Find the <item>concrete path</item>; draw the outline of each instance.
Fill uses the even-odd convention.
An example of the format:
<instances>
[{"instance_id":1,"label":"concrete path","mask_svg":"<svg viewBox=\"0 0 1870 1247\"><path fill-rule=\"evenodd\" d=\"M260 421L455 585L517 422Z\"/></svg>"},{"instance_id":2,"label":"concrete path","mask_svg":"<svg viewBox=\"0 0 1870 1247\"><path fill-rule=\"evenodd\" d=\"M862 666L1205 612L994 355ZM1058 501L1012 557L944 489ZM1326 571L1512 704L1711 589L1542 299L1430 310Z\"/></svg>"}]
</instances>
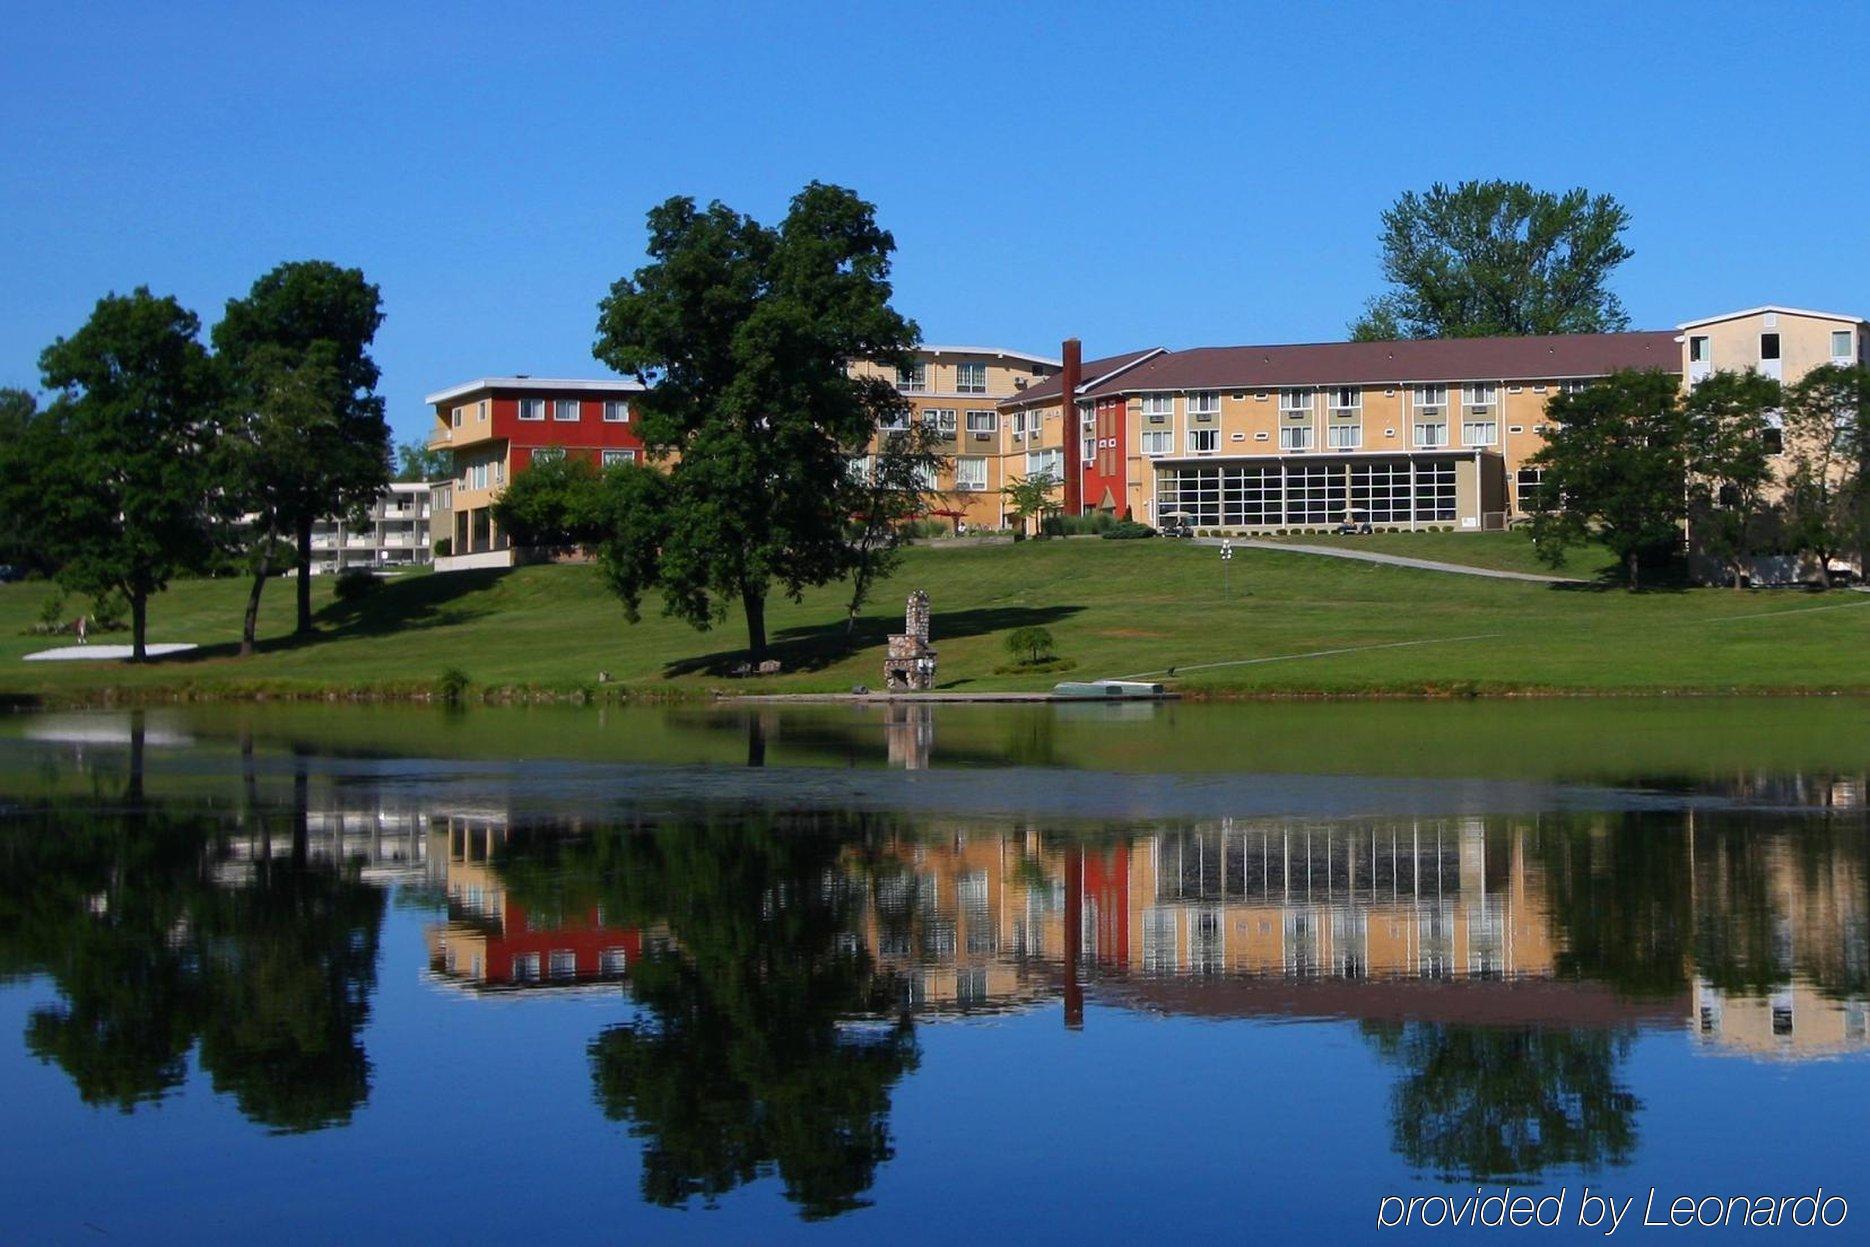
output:
<instances>
[{"instance_id":1,"label":"concrete path","mask_svg":"<svg viewBox=\"0 0 1870 1247\"><path fill-rule=\"evenodd\" d=\"M1329 546L1290 543L1241 538L1232 540L1235 547L1300 553L1487 578L1550 584L1585 584L1590 582L1574 577L1491 569L1459 564ZM1195 544L1220 546L1222 538L1196 538Z\"/></svg>"},{"instance_id":2,"label":"concrete path","mask_svg":"<svg viewBox=\"0 0 1870 1247\"><path fill-rule=\"evenodd\" d=\"M132 645L109 645L87 644L65 646L31 653L24 656L24 661L126 660L132 657L134 651ZM145 650L148 657L155 658L188 652L199 648L195 643L146 644Z\"/></svg>"}]
</instances>

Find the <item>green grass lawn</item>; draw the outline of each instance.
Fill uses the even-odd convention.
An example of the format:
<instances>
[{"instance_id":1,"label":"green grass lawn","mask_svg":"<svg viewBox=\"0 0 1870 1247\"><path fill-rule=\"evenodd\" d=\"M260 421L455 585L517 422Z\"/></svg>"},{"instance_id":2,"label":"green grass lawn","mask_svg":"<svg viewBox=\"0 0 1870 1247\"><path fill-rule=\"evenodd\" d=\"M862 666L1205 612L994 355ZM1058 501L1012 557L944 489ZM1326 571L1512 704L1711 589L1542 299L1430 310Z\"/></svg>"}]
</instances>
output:
<instances>
[{"instance_id":1,"label":"green grass lawn","mask_svg":"<svg viewBox=\"0 0 1870 1247\"><path fill-rule=\"evenodd\" d=\"M1303 534L1265 538L1274 542L1329 547L1433 560L1486 569L1555 575L1587 580L1618 572L1615 556L1596 542L1568 551L1564 564L1554 567L1540 561L1534 550L1528 528L1479 533L1429 531L1413 532L1380 532L1364 535Z\"/></svg>"},{"instance_id":2,"label":"green grass lawn","mask_svg":"<svg viewBox=\"0 0 1870 1247\"><path fill-rule=\"evenodd\" d=\"M593 685L602 669L633 693L698 694L712 688L758 691L838 690L879 683L884 636L900 626L902 595L917 586L931 593L942 688L961 690L1047 688L1059 678L1137 675L1177 668L1172 684L1194 694L1870 691L1870 596L1853 593L1607 590L1491 580L1271 551L1239 551L1230 568L1232 594L1223 596L1216 550L1165 541L1109 542L1092 540L911 552L847 640L837 586L771 606L768 625L785 674L760 681L725 678L745 637L737 612L708 634L660 616L652 600L640 625L628 625L593 567L576 565L399 577L357 605L332 602L327 578L316 583L321 636L306 643L289 638L291 581L270 585L262 619L263 652L248 661L233 656L245 586L236 581L182 581L152 603L150 640L201 642L200 656L148 665L21 663L47 640L24 635L48 591L43 583L0 586L0 694L67 699L145 692L195 696L427 690L447 667L461 667L477 686L567 690ZM1005 633L1026 623L1049 627L1070 673L1006 674Z\"/></svg>"}]
</instances>

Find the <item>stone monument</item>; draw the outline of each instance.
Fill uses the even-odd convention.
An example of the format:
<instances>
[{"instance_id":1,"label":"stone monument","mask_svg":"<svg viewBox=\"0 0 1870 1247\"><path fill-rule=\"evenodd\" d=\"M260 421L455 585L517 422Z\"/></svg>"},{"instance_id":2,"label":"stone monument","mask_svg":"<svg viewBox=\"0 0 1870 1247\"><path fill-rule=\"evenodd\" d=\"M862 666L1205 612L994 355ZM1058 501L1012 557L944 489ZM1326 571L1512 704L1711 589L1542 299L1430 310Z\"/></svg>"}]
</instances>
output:
<instances>
[{"instance_id":1,"label":"stone monument","mask_svg":"<svg viewBox=\"0 0 1870 1247\"><path fill-rule=\"evenodd\" d=\"M930 610L928 594L918 589L908 596L905 617L905 633L889 635L887 655L884 665L885 688L890 692L928 691L933 687L936 668L936 651L929 646L928 639Z\"/></svg>"}]
</instances>

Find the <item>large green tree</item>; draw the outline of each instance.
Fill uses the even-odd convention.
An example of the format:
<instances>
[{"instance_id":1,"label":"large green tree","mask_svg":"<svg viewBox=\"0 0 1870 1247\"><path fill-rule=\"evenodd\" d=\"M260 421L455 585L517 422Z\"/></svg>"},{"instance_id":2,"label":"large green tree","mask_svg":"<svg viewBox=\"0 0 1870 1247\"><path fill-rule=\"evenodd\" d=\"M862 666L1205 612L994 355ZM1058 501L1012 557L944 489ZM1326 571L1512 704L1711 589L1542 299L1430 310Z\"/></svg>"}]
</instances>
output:
<instances>
[{"instance_id":1,"label":"large green tree","mask_svg":"<svg viewBox=\"0 0 1870 1247\"><path fill-rule=\"evenodd\" d=\"M35 396L24 390L0 387L0 563L49 574L56 566L51 556L51 535L44 530L45 512L38 481L39 467L58 447L47 440L57 424L40 411Z\"/></svg>"},{"instance_id":2,"label":"large green tree","mask_svg":"<svg viewBox=\"0 0 1870 1247\"><path fill-rule=\"evenodd\" d=\"M223 397L217 369L199 339L200 321L171 297L158 297L141 287L129 295L101 298L84 327L44 350L40 361L45 387L58 392L37 448L45 457L33 467L39 529L53 544L62 583L93 595L121 592L131 605L134 661L146 659L147 600L178 573L200 565L209 552L212 479L208 460L222 433Z\"/></svg>"},{"instance_id":3,"label":"large green tree","mask_svg":"<svg viewBox=\"0 0 1870 1247\"><path fill-rule=\"evenodd\" d=\"M1818 560L1824 578L1828 583L1830 559L1841 552L1855 552L1860 560L1870 558L1870 422L1864 414L1870 406L1870 366L1829 364L1813 369L1789 390L1786 412L1786 438L1793 465L1787 496L1795 541Z\"/></svg>"},{"instance_id":4,"label":"large green tree","mask_svg":"<svg viewBox=\"0 0 1870 1247\"><path fill-rule=\"evenodd\" d=\"M1735 589L1742 587L1747 564L1759 550L1761 532L1767 518L1766 492L1775 479L1771 451L1772 417L1783 403L1779 382L1750 369L1743 372L1719 371L1696 384L1685 400L1690 475L1688 490L1691 547L1725 563Z\"/></svg>"},{"instance_id":5,"label":"large green tree","mask_svg":"<svg viewBox=\"0 0 1870 1247\"><path fill-rule=\"evenodd\" d=\"M871 440L882 416L900 403L891 381L917 339L916 327L890 307L890 260L895 241L876 222L872 206L847 189L813 182L794 197L784 221L772 228L716 202L701 210L689 197L672 198L649 212L649 263L615 284L601 305L594 355L618 371L655 383L642 398L639 430L651 456L667 467L667 489L633 488L622 505L657 507L656 512L625 518L622 526L654 538L654 550L611 561L612 583L632 618L645 591L660 589L665 612L703 630L723 620L730 602L740 602L754 659L766 652L766 604L775 590L796 599L806 587L840 579L853 565L847 456ZM881 375L853 376L852 364L873 362Z\"/></svg>"},{"instance_id":6,"label":"large green tree","mask_svg":"<svg viewBox=\"0 0 1870 1247\"><path fill-rule=\"evenodd\" d=\"M599 467L586 457L575 456L533 461L526 471L517 474L493 505L494 519L517 546L555 550L594 543L605 537L605 486Z\"/></svg>"},{"instance_id":7,"label":"large green tree","mask_svg":"<svg viewBox=\"0 0 1870 1247\"><path fill-rule=\"evenodd\" d=\"M1622 371L1573 392L1554 395L1546 407L1551 426L1545 446L1526 462L1544 472L1532 534L1541 555L1556 563L1566 548L1595 536L1620 557L1629 587L1638 588L1642 563L1669 556L1681 546L1689 463L1688 422L1676 377L1660 371Z\"/></svg>"},{"instance_id":8,"label":"large green tree","mask_svg":"<svg viewBox=\"0 0 1870 1247\"><path fill-rule=\"evenodd\" d=\"M383 318L379 290L359 271L322 260L283 263L258 279L245 298L230 300L212 338L234 381L238 401L247 411L257 411L268 393L293 384L290 378L311 367L329 371L329 383L318 386L327 401L297 408L298 445L289 451L299 471L298 486L280 517L297 548L297 631L303 635L313 630L310 590L312 528L317 518L359 510L380 494L390 478L390 439L382 399L375 393L380 371L368 351Z\"/></svg>"},{"instance_id":9,"label":"large green tree","mask_svg":"<svg viewBox=\"0 0 1870 1247\"><path fill-rule=\"evenodd\" d=\"M1350 331L1359 340L1608 332L1626 328L1629 318L1607 284L1612 271L1633 253L1623 240L1629 214L1615 199L1578 188L1555 194L1524 183L1493 180L1433 185L1425 192L1406 191L1382 217L1382 270L1390 290L1372 300Z\"/></svg>"},{"instance_id":10,"label":"large green tree","mask_svg":"<svg viewBox=\"0 0 1870 1247\"><path fill-rule=\"evenodd\" d=\"M400 482L425 482L449 478L452 473L452 455L448 450L430 447L420 442L405 442L396 447L396 480Z\"/></svg>"},{"instance_id":11,"label":"large green tree","mask_svg":"<svg viewBox=\"0 0 1870 1247\"><path fill-rule=\"evenodd\" d=\"M909 422L905 428L883 432L874 452L853 462L849 484L854 499L849 534L853 554L845 631L853 633L858 615L877 581L886 578L899 566L910 525L927 513L940 496L936 477L947 457L940 452L939 433L924 422Z\"/></svg>"}]
</instances>

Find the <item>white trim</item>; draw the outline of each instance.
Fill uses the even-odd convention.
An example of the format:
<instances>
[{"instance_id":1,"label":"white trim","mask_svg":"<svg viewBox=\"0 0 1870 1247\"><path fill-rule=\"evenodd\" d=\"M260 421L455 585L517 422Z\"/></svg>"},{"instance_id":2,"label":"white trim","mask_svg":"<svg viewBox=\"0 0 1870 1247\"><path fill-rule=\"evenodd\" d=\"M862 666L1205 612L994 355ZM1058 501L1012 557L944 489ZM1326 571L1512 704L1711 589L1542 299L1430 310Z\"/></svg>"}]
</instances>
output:
<instances>
[{"instance_id":1,"label":"white trim","mask_svg":"<svg viewBox=\"0 0 1870 1247\"><path fill-rule=\"evenodd\" d=\"M1827 312L1769 304L1680 323L1675 327L1679 330L1686 330L1750 316L1772 313L1859 324L1867 323L1864 317L1848 314Z\"/></svg>"},{"instance_id":2,"label":"white trim","mask_svg":"<svg viewBox=\"0 0 1870 1247\"><path fill-rule=\"evenodd\" d=\"M633 380L609 379L604 380L521 377L483 377L429 394L422 400L428 404L439 404L484 390L505 389L528 391L558 391L571 390L596 393L642 393L648 388L641 383Z\"/></svg>"},{"instance_id":3,"label":"white trim","mask_svg":"<svg viewBox=\"0 0 1870 1247\"><path fill-rule=\"evenodd\" d=\"M1062 368L1062 360L1004 348L961 345L925 345L912 348L912 352L925 353L932 356L949 355L978 355L1021 360L1026 362Z\"/></svg>"}]
</instances>

